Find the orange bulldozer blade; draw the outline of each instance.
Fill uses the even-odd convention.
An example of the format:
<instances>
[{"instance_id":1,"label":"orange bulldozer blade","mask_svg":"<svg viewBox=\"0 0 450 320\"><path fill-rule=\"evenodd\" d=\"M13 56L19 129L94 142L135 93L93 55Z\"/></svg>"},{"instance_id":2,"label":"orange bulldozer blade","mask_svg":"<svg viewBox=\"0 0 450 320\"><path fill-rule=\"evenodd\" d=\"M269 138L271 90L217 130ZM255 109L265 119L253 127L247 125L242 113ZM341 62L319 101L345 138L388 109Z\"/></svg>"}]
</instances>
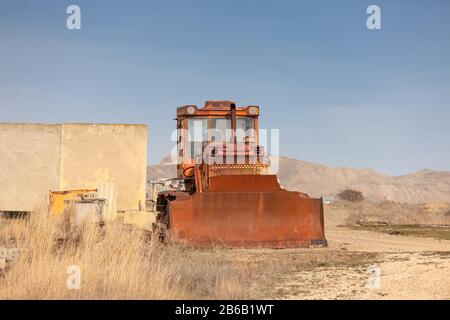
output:
<instances>
[{"instance_id":1,"label":"orange bulldozer blade","mask_svg":"<svg viewBox=\"0 0 450 320\"><path fill-rule=\"evenodd\" d=\"M304 193L287 191L281 188L275 175L224 175L210 177L210 185L207 191L176 198L168 203L169 228L176 239L195 245L205 246L220 245L228 247L259 247L282 248L307 247L312 245L327 246L324 231L323 200L311 198Z\"/></svg>"}]
</instances>

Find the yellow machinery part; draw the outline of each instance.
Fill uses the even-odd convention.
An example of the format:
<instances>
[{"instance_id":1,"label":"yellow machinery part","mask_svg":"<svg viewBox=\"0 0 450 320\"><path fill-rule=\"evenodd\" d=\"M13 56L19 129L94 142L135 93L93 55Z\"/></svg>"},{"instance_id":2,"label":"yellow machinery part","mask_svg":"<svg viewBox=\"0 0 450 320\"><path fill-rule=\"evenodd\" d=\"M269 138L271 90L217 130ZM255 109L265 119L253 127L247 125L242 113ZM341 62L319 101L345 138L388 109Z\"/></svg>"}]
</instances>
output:
<instances>
[{"instance_id":1,"label":"yellow machinery part","mask_svg":"<svg viewBox=\"0 0 450 320\"><path fill-rule=\"evenodd\" d=\"M80 199L84 195L98 191L95 189L79 189L81 190L58 191L49 191L49 209L50 215L55 216L60 216L63 214L65 207L65 200L73 200Z\"/></svg>"}]
</instances>

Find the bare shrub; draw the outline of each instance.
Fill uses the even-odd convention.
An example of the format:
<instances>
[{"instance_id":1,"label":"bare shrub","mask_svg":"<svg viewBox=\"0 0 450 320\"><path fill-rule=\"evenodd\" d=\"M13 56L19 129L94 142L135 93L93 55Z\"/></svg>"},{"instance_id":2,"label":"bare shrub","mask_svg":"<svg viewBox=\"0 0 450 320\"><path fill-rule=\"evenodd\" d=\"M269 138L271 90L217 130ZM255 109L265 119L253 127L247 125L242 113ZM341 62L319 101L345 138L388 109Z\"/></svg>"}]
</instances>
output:
<instances>
[{"instance_id":1,"label":"bare shrub","mask_svg":"<svg viewBox=\"0 0 450 320\"><path fill-rule=\"evenodd\" d=\"M343 190L337 194L338 198L339 198L346 201L355 202L360 202L364 200L363 192L359 191L353 189L347 188L344 190Z\"/></svg>"}]
</instances>

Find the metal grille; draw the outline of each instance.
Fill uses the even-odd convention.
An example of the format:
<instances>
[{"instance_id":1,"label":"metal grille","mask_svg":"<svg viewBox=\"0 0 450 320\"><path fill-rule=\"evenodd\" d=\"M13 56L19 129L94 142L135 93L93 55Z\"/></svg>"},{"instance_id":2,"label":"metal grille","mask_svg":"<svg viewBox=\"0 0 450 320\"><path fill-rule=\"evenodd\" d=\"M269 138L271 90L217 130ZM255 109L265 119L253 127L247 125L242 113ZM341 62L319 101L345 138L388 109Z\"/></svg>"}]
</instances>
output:
<instances>
[{"instance_id":1,"label":"metal grille","mask_svg":"<svg viewBox=\"0 0 450 320\"><path fill-rule=\"evenodd\" d=\"M214 164L209 166L209 172L210 176L231 175L251 175L268 174L268 164Z\"/></svg>"}]
</instances>

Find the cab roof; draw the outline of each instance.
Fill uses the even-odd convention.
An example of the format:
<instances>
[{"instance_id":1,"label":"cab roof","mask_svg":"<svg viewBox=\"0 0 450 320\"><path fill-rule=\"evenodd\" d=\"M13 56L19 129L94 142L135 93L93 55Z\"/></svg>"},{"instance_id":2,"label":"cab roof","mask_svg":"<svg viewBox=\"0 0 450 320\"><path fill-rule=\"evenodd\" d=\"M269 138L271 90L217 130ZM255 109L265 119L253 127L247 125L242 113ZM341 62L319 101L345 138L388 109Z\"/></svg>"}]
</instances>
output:
<instances>
[{"instance_id":1,"label":"cab roof","mask_svg":"<svg viewBox=\"0 0 450 320\"><path fill-rule=\"evenodd\" d=\"M210 116L219 115L225 116L229 115L231 105L236 103L235 101L229 100L207 100L203 108L199 108L195 105L185 105L177 108L177 116ZM259 106L244 106L240 107L237 107L236 110L237 115L241 116L245 115L250 116L255 116L259 115Z\"/></svg>"}]
</instances>

